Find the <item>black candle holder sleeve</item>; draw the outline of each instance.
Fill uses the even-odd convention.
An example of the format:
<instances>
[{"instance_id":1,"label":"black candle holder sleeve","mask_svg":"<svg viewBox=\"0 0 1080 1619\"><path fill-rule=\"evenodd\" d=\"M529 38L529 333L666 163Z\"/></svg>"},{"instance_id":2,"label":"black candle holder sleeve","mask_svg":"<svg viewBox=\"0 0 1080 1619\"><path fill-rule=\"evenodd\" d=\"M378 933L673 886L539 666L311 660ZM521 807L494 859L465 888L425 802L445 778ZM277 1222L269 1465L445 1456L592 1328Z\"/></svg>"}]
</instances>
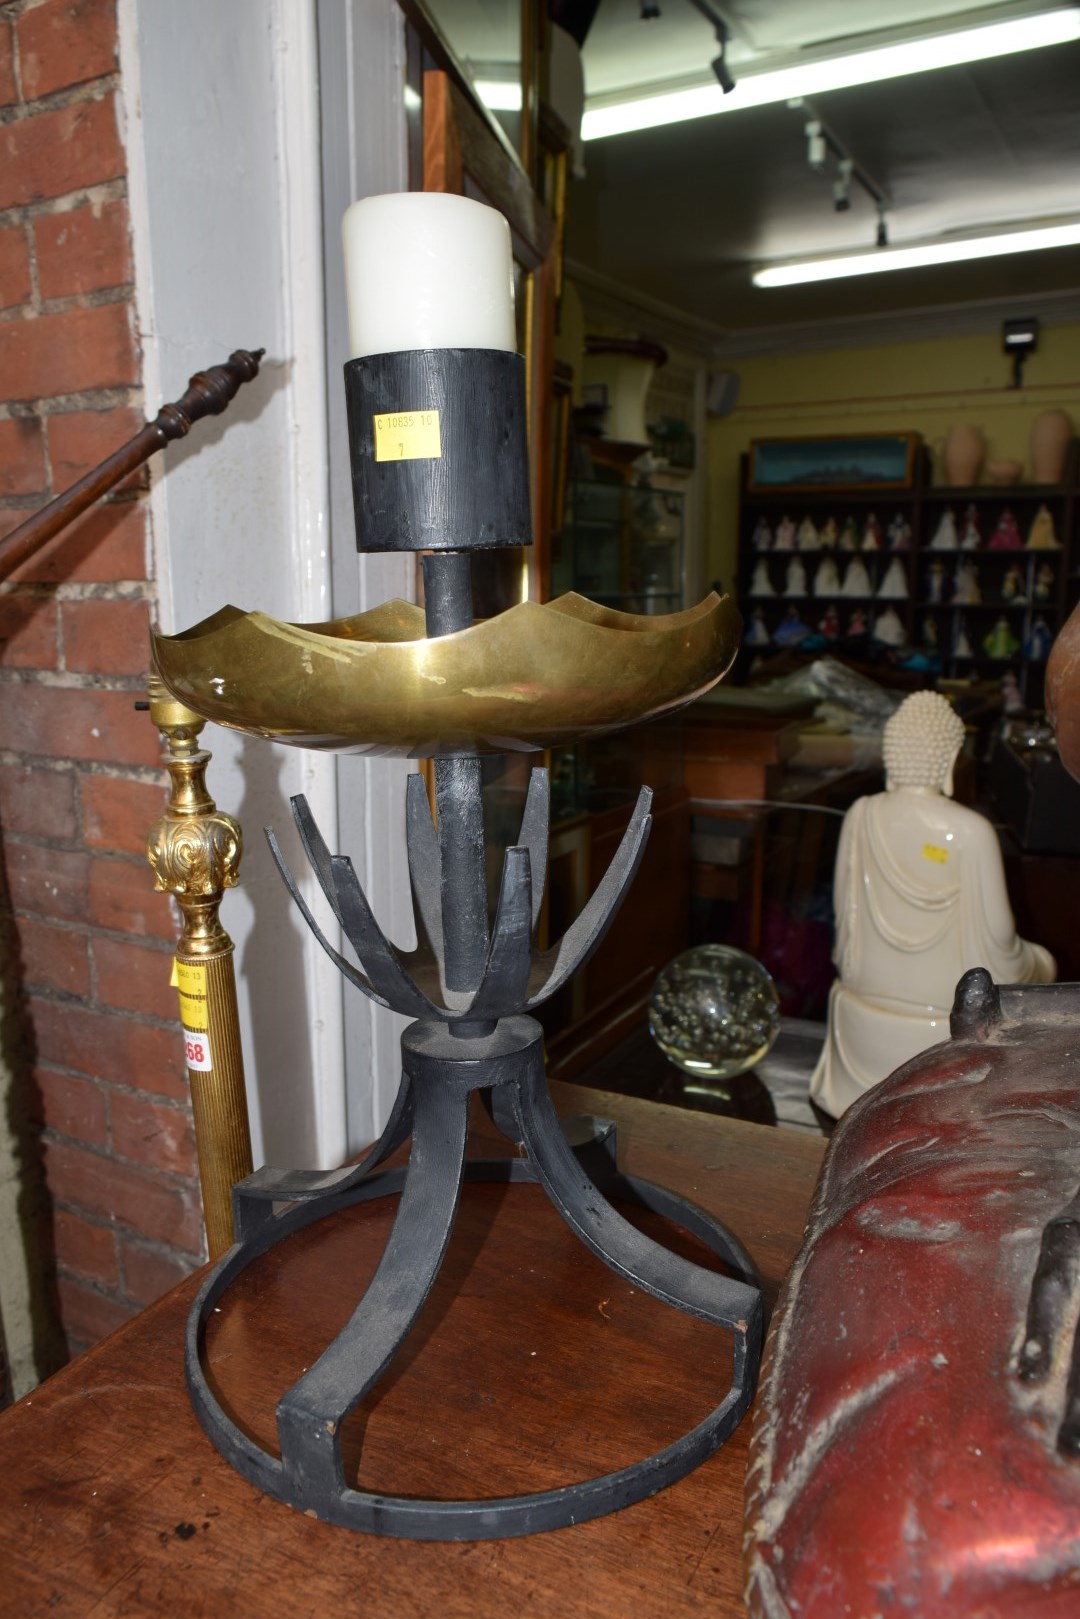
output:
<instances>
[{"instance_id":1,"label":"black candle holder sleeve","mask_svg":"<svg viewBox=\"0 0 1080 1619\"><path fill-rule=\"evenodd\" d=\"M437 349L370 355L347 362L344 371L357 543L360 552L452 550L531 544L524 358L499 350Z\"/></svg>"}]
</instances>

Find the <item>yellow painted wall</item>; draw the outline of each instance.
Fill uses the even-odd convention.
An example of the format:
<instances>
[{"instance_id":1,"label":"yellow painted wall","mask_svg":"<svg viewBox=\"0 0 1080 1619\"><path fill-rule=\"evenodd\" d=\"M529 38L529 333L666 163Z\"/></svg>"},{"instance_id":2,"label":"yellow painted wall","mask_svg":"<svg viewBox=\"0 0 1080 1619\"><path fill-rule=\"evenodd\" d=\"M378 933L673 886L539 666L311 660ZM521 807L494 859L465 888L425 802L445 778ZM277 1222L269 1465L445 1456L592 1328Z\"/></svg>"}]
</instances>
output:
<instances>
[{"instance_id":1,"label":"yellow painted wall","mask_svg":"<svg viewBox=\"0 0 1080 1619\"><path fill-rule=\"evenodd\" d=\"M1006 388L1011 363L1002 352L1000 332L791 355L769 355L733 362L741 377L739 406L729 417L710 420L707 443L709 536L708 578L721 578L730 589L736 570L740 456L754 438L917 430L933 451L935 481L944 481L940 455L948 428L956 422L977 422L986 434L988 458L1022 459L1029 473L1028 439L1037 414L1052 405L1066 408L1080 432L1080 323L1042 328L1039 351L1027 361L1021 392Z\"/></svg>"}]
</instances>

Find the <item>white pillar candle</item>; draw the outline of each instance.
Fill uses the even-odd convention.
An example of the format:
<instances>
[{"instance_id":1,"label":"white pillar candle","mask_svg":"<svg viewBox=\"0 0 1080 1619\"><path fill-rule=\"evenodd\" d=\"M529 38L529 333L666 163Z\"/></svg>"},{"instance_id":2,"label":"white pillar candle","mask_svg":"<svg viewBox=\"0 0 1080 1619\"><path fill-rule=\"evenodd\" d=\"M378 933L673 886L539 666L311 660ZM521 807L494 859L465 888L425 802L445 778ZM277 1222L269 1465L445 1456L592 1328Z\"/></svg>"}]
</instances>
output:
<instances>
[{"instance_id":1,"label":"white pillar candle","mask_svg":"<svg viewBox=\"0 0 1080 1619\"><path fill-rule=\"evenodd\" d=\"M471 348L516 351L511 237L505 218L494 209L454 194L398 193L370 197L354 203L343 216L343 234L351 357L416 349Z\"/></svg>"}]
</instances>

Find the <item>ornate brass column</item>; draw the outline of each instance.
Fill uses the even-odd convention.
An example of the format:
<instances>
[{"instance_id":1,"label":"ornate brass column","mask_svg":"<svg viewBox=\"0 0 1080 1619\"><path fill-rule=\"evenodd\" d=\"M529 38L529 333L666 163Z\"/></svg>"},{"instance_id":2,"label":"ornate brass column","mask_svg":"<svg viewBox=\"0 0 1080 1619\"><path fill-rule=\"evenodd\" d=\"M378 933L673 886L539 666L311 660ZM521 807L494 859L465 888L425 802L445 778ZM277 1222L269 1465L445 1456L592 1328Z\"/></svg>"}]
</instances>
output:
<instances>
[{"instance_id":1,"label":"ornate brass column","mask_svg":"<svg viewBox=\"0 0 1080 1619\"><path fill-rule=\"evenodd\" d=\"M225 889L236 885L242 849L241 828L232 817L218 810L205 785L205 769L212 755L197 745L205 721L170 696L155 675L149 681L150 713L167 746L163 758L172 782L165 815L150 831L146 852L155 876L155 888L175 895L185 920L176 951L175 980L179 993L209 1252L213 1260L234 1241L231 1187L251 1173L252 1159L233 963L233 944L217 915Z\"/></svg>"}]
</instances>

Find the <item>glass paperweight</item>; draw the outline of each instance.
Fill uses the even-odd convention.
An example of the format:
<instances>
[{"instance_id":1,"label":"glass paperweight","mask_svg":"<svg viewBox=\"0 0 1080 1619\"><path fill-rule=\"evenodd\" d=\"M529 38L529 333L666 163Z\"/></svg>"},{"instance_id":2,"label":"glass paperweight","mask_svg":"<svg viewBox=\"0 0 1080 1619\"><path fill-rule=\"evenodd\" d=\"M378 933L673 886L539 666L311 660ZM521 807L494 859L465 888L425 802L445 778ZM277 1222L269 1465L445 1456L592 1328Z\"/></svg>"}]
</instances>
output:
<instances>
[{"instance_id":1,"label":"glass paperweight","mask_svg":"<svg viewBox=\"0 0 1080 1619\"><path fill-rule=\"evenodd\" d=\"M776 1039L780 1024L780 1000L772 976L756 959L736 948L718 944L703 944L679 955L658 975L651 993L648 1014L649 1033L666 1056L681 1069L698 1077L721 1081L746 1071L765 1057Z\"/></svg>"}]
</instances>

